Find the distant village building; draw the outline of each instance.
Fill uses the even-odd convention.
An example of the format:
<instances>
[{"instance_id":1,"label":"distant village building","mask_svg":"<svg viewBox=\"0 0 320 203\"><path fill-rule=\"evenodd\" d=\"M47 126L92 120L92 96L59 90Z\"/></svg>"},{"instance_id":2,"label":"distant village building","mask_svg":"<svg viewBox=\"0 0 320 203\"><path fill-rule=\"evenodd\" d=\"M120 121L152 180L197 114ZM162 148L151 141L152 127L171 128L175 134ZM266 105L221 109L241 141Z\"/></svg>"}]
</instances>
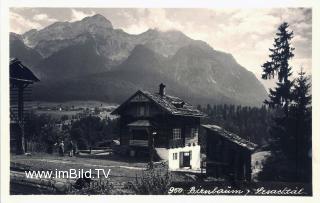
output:
<instances>
[{"instance_id":1,"label":"distant village building","mask_svg":"<svg viewBox=\"0 0 320 203\"><path fill-rule=\"evenodd\" d=\"M251 181L251 174L252 170L251 165L251 156L253 151L257 146L257 145L248 141L233 133L229 132L218 126L214 125L201 125L205 128L206 158L206 171L207 175L212 176L218 178L222 177L227 178L234 180L240 180Z\"/></svg>"},{"instance_id":2,"label":"distant village building","mask_svg":"<svg viewBox=\"0 0 320 203\"><path fill-rule=\"evenodd\" d=\"M17 154L24 154L25 152L24 124L25 120L25 112L27 109L24 102L30 101L31 87L30 85L34 83L40 81L32 72L29 68L22 64L22 62L15 58L11 58L10 61L10 76L9 74L10 80L10 130L11 136L10 134L11 149L15 149Z\"/></svg>"},{"instance_id":3,"label":"distant village building","mask_svg":"<svg viewBox=\"0 0 320 203\"><path fill-rule=\"evenodd\" d=\"M111 113L120 115L120 142L122 146L128 146L130 156L150 157L150 159L160 158L168 161L169 169L174 170L182 168L200 169L200 146L198 142L200 123L200 119L204 114L188 103L177 97L172 96L165 94L165 85L160 84L158 93L152 93L145 91L138 91Z\"/></svg>"}]
</instances>

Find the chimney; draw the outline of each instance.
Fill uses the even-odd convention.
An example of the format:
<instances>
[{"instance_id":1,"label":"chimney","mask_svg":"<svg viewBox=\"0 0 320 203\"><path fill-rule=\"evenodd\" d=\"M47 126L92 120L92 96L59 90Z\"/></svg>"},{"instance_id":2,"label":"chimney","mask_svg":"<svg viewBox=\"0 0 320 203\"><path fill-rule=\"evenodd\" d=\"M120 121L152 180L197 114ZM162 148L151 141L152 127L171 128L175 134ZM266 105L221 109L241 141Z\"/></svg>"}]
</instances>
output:
<instances>
[{"instance_id":1,"label":"chimney","mask_svg":"<svg viewBox=\"0 0 320 203\"><path fill-rule=\"evenodd\" d=\"M165 94L165 87L166 87L162 82L159 86L159 94L160 96L164 96Z\"/></svg>"}]
</instances>

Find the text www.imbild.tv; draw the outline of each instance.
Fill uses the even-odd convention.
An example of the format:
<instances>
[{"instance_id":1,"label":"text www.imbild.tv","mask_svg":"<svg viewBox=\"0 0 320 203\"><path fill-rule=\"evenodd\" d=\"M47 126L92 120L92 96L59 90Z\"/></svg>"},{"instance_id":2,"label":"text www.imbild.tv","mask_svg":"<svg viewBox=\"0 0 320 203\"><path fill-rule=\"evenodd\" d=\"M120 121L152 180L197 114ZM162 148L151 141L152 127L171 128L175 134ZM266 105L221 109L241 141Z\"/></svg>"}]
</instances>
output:
<instances>
[{"instance_id":1,"label":"text www.imbild.tv","mask_svg":"<svg viewBox=\"0 0 320 203\"><path fill-rule=\"evenodd\" d=\"M88 169L90 170L79 169L59 170L55 169L57 170L45 171L25 171L26 178L34 179L45 178L43 179L66 178L74 179L83 178L92 178L90 179L105 177L103 178L108 178L111 171L111 169Z\"/></svg>"}]
</instances>

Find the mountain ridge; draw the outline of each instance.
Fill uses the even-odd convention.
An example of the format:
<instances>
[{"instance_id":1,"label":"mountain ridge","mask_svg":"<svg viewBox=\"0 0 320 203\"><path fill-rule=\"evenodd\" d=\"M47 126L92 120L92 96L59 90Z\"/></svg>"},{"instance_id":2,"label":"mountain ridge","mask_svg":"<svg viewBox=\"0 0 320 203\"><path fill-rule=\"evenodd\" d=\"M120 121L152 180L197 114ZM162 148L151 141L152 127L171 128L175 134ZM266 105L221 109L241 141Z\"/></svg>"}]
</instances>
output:
<instances>
[{"instance_id":1,"label":"mountain ridge","mask_svg":"<svg viewBox=\"0 0 320 203\"><path fill-rule=\"evenodd\" d=\"M169 92L196 103L223 103L260 106L267 95L264 88L254 75L239 64L231 54L215 50L205 42L191 39L182 32L174 30L163 32L156 29L150 29L138 35L131 35L120 29L114 29L112 23L100 14L74 22L57 22L38 31L31 30L21 35L12 34L12 40L10 44L12 57L19 56L20 48L25 55L20 54L20 58L28 60L28 52L38 53L40 57L39 61L35 61L31 68L40 76L40 82L35 89L36 99L45 100L66 99L90 99L89 97L100 100L107 100L120 103L132 91L139 89L154 90L160 82L166 82ZM18 40L24 44L25 48L17 46L13 39ZM55 94L48 95L45 90L50 87ZM63 93L57 93L60 86L66 86ZM115 87L119 91L114 91Z\"/></svg>"}]
</instances>

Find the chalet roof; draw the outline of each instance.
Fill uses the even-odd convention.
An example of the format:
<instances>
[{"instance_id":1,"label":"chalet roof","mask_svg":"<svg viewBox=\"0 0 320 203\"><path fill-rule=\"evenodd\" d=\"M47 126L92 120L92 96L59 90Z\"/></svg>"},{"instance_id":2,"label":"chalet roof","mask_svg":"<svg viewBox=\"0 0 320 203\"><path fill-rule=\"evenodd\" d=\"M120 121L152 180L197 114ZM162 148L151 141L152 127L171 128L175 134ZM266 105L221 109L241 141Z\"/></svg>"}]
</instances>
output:
<instances>
[{"instance_id":1,"label":"chalet roof","mask_svg":"<svg viewBox=\"0 0 320 203\"><path fill-rule=\"evenodd\" d=\"M236 144L242 147L246 148L250 150L254 150L257 146L257 145L243 138L220 127L216 125L212 125L206 124L208 125L201 125L205 128L211 131L215 132L219 135Z\"/></svg>"},{"instance_id":2,"label":"chalet roof","mask_svg":"<svg viewBox=\"0 0 320 203\"><path fill-rule=\"evenodd\" d=\"M125 102L112 112L112 114L119 114L119 113L124 106L135 96L140 93L152 101L161 108L170 114L175 115L187 116L198 117L203 117L206 115L200 111L196 108L190 104L186 102L180 98L173 96L165 94L166 95L161 95L158 93L151 93L147 91L143 91L139 90L131 97Z\"/></svg>"},{"instance_id":3,"label":"chalet roof","mask_svg":"<svg viewBox=\"0 0 320 203\"><path fill-rule=\"evenodd\" d=\"M29 68L22 64L19 60L15 58L11 58L10 61L10 81L18 81L26 83L29 83L38 82L39 80L32 72Z\"/></svg>"},{"instance_id":4,"label":"chalet roof","mask_svg":"<svg viewBox=\"0 0 320 203\"><path fill-rule=\"evenodd\" d=\"M128 124L128 126L133 127L150 127L152 126L150 122L147 120L139 120L135 121L131 123Z\"/></svg>"}]
</instances>

